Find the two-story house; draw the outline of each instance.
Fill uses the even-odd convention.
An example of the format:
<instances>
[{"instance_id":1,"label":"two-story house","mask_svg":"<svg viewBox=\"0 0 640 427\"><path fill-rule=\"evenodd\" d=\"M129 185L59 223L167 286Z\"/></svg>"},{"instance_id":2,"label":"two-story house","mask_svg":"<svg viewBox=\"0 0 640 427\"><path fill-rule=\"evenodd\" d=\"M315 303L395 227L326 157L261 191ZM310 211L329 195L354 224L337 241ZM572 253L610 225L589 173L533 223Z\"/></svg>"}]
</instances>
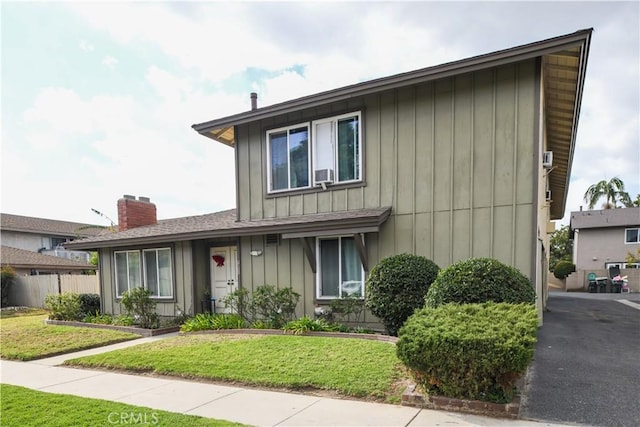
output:
<instances>
[{"instance_id":1,"label":"two-story house","mask_svg":"<svg viewBox=\"0 0 640 427\"><path fill-rule=\"evenodd\" d=\"M148 200L127 196L119 201L119 224L133 216L133 228L125 225L121 232L73 242L67 247L100 250L103 308L107 312L119 312L118 296L133 286L146 286L157 297L159 314L174 315L177 308L199 312L202 296L209 291L217 299L239 286L251 290L263 284L290 287L303 296L297 315L313 315L315 307L345 295L364 296L367 273L383 257L405 252L423 255L443 267L468 257L492 257L518 268L535 283L540 311L545 299L549 221L563 216L575 143L591 33L591 29L475 57L361 83L260 108L254 95L250 111L193 125L196 132L235 149L237 209L199 216L155 221L155 206ZM378 320L368 313L364 323L376 324Z\"/></svg>"}]
</instances>

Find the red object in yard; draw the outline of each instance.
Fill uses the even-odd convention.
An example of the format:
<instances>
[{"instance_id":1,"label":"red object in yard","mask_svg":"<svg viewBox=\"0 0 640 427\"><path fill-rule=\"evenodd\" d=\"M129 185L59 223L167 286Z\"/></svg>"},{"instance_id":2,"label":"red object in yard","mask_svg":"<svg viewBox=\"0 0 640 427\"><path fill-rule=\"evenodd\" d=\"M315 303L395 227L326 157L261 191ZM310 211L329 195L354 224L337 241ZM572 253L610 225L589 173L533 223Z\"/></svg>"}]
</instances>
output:
<instances>
[{"instance_id":1,"label":"red object in yard","mask_svg":"<svg viewBox=\"0 0 640 427\"><path fill-rule=\"evenodd\" d=\"M218 267L220 267L224 266L224 262L225 258L223 256L217 255L213 255L212 258L216 263L217 268Z\"/></svg>"}]
</instances>

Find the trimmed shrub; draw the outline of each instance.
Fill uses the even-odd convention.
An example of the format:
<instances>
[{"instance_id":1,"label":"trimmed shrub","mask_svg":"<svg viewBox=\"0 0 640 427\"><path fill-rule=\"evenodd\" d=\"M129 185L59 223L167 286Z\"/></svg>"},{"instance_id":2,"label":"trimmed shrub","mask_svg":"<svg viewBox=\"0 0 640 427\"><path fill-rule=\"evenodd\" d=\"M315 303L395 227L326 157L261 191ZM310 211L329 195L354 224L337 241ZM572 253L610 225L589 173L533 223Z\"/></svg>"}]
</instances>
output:
<instances>
[{"instance_id":1,"label":"trimmed shrub","mask_svg":"<svg viewBox=\"0 0 640 427\"><path fill-rule=\"evenodd\" d=\"M560 279L564 279L572 273L576 271L575 265L568 261L559 261L553 268L553 273L556 278Z\"/></svg>"},{"instance_id":2,"label":"trimmed shrub","mask_svg":"<svg viewBox=\"0 0 640 427\"><path fill-rule=\"evenodd\" d=\"M136 324L143 328L155 329L159 326L159 319L156 312L155 314L156 302L151 299L151 291L138 287L127 291L122 295L121 304L125 307L126 314L134 318Z\"/></svg>"},{"instance_id":3,"label":"trimmed shrub","mask_svg":"<svg viewBox=\"0 0 640 427\"><path fill-rule=\"evenodd\" d=\"M8 306L9 290L13 284L15 280L15 271L11 266L0 267L0 297L1 295L0 307L4 307Z\"/></svg>"},{"instance_id":4,"label":"trimmed shrub","mask_svg":"<svg viewBox=\"0 0 640 427\"><path fill-rule=\"evenodd\" d=\"M258 318L264 320L270 324L272 328L279 329L283 327L287 322L295 319L295 309L299 300L300 295L288 287L279 289L270 285L264 285L256 288L253 293L251 302L252 310Z\"/></svg>"},{"instance_id":5,"label":"trimmed shrub","mask_svg":"<svg viewBox=\"0 0 640 427\"><path fill-rule=\"evenodd\" d=\"M456 398L482 400L503 403L510 401L515 391L515 381L522 376L533 358L538 322L535 306L528 304L489 303L480 304L447 304L434 309L426 307L416 312L399 331L399 339L396 345L398 357L409 369L416 380L426 392Z\"/></svg>"},{"instance_id":6,"label":"trimmed shrub","mask_svg":"<svg viewBox=\"0 0 640 427\"><path fill-rule=\"evenodd\" d=\"M424 257L410 254L399 254L382 259L371 271L366 283L366 292L365 305L376 316L380 319L390 335L397 335L397 331L414 311L424 305L424 299L440 268L436 264Z\"/></svg>"},{"instance_id":7,"label":"trimmed shrub","mask_svg":"<svg viewBox=\"0 0 640 427\"><path fill-rule=\"evenodd\" d=\"M97 315L100 311L100 296L96 294L89 294L83 293L85 294L79 294L81 312L83 313L83 316L92 315Z\"/></svg>"},{"instance_id":8,"label":"trimmed shrub","mask_svg":"<svg viewBox=\"0 0 640 427\"><path fill-rule=\"evenodd\" d=\"M73 293L64 293L62 294L50 294L45 297L45 307L51 311L49 318L53 320L76 321L83 319L84 315L81 308L80 295Z\"/></svg>"},{"instance_id":9,"label":"trimmed shrub","mask_svg":"<svg viewBox=\"0 0 640 427\"><path fill-rule=\"evenodd\" d=\"M535 290L529 279L516 269L491 258L471 258L451 265L441 271L426 295L426 306L432 308L449 303L481 303L490 301L497 302L506 302L515 304L522 303L535 303Z\"/></svg>"},{"instance_id":10,"label":"trimmed shrub","mask_svg":"<svg viewBox=\"0 0 640 427\"><path fill-rule=\"evenodd\" d=\"M312 319L307 316L303 316L302 318L288 322L283 328L284 332L291 332L297 335L303 334L310 331L330 331L331 329L330 325L326 321L322 319Z\"/></svg>"}]
</instances>

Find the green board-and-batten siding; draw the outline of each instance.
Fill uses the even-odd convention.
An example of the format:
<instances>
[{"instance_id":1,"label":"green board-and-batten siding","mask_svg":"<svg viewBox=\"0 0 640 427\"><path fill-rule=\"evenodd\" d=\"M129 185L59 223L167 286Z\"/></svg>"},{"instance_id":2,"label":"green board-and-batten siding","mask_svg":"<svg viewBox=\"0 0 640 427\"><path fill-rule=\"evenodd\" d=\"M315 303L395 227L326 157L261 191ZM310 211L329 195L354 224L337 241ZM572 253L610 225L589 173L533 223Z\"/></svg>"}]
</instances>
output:
<instances>
[{"instance_id":1,"label":"green board-and-batten siding","mask_svg":"<svg viewBox=\"0 0 640 427\"><path fill-rule=\"evenodd\" d=\"M532 61L442 79L414 86L356 98L327 106L237 127L238 191L238 213L240 219L257 219L385 206L392 206L392 214L378 234L368 233L366 240L370 266L386 256L404 252L424 255L442 266L470 257L490 256L514 266L530 277L534 275L535 203L537 188L535 162L540 143L536 138L539 119L536 109L539 97L537 63ZM362 110L363 128L364 182L362 186L273 196L267 194L265 133L267 129L355 110ZM267 283L291 286L305 297L305 314L313 308L314 277L297 241L282 241L277 249L264 246L264 257L249 257L250 249L263 249L262 237L241 239L241 274L243 286L252 287Z\"/></svg>"}]
</instances>

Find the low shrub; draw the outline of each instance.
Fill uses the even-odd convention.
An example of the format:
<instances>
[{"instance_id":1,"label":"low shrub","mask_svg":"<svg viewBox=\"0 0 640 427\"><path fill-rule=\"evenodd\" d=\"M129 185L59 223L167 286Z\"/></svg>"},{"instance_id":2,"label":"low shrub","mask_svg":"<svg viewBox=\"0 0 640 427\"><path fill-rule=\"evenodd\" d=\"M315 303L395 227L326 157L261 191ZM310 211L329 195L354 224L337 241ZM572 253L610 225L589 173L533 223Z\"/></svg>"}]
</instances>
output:
<instances>
[{"instance_id":1,"label":"low shrub","mask_svg":"<svg viewBox=\"0 0 640 427\"><path fill-rule=\"evenodd\" d=\"M432 308L449 303L467 304L472 303L481 303L490 301L497 302L506 302L515 304L522 303L535 303L535 290L529 279L516 269L491 258L471 258L451 265L441 271L427 293L426 298L426 306Z\"/></svg>"},{"instance_id":2,"label":"low shrub","mask_svg":"<svg viewBox=\"0 0 640 427\"><path fill-rule=\"evenodd\" d=\"M100 311L100 296L96 294L82 293L84 294L79 294L80 304L80 309L84 316L95 314L98 314Z\"/></svg>"},{"instance_id":3,"label":"low shrub","mask_svg":"<svg viewBox=\"0 0 640 427\"><path fill-rule=\"evenodd\" d=\"M330 304L330 313L339 315L342 321L359 323L360 319L365 307L364 302L361 298L350 296L345 296L345 297L333 299Z\"/></svg>"},{"instance_id":4,"label":"low shrub","mask_svg":"<svg viewBox=\"0 0 640 427\"><path fill-rule=\"evenodd\" d=\"M114 318L111 316L107 314L97 313L93 313L95 314L88 314L84 316L83 322L87 323L100 324L110 325L114 323Z\"/></svg>"},{"instance_id":5,"label":"low shrub","mask_svg":"<svg viewBox=\"0 0 640 427\"><path fill-rule=\"evenodd\" d=\"M300 295L288 287L279 289L270 285L264 285L256 288L252 296L252 303L253 311L257 317L267 321L271 324L273 328L280 329L289 321L293 320L295 316L295 309L299 300Z\"/></svg>"},{"instance_id":6,"label":"low shrub","mask_svg":"<svg viewBox=\"0 0 640 427\"><path fill-rule=\"evenodd\" d=\"M562 280L569 276L571 273L576 271L575 265L569 261L559 261L553 268L553 273L555 277Z\"/></svg>"},{"instance_id":7,"label":"low shrub","mask_svg":"<svg viewBox=\"0 0 640 427\"><path fill-rule=\"evenodd\" d=\"M12 267L8 266L4 266L0 268L0 307L7 307L8 305L9 291L15 280L15 271Z\"/></svg>"},{"instance_id":8,"label":"low shrub","mask_svg":"<svg viewBox=\"0 0 640 427\"><path fill-rule=\"evenodd\" d=\"M310 331L327 331L331 330L329 324L325 320L321 319L312 319L307 316L302 317L302 318L288 322L283 328L285 332L291 332L297 335L303 334Z\"/></svg>"},{"instance_id":9,"label":"low shrub","mask_svg":"<svg viewBox=\"0 0 640 427\"><path fill-rule=\"evenodd\" d=\"M153 329L159 327L159 319L157 313L155 312L156 302L151 299L151 291L139 287L125 291L122 296L121 303L124 307L127 315L132 316L136 324L143 328Z\"/></svg>"},{"instance_id":10,"label":"low shrub","mask_svg":"<svg viewBox=\"0 0 640 427\"><path fill-rule=\"evenodd\" d=\"M489 303L480 304L446 304L433 309L426 307L416 312L399 331L399 339L396 345L398 358L407 366L418 383L429 393L451 397L482 400L503 403L511 399L515 390L515 381L522 376L533 357L538 322L535 307L530 304Z\"/></svg>"},{"instance_id":11,"label":"low shrub","mask_svg":"<svg viewBox=\"0 0 640 427\"><path fill-rule=\"evenodd\" d=\"M112 323L113 325L122 326L133 326L134 324L134 317L130 315L122 314L123 315L114 316L112 319Z\"/></svg>"},{"instance_id":12,"label":"low shrub","mask_svg":"<svg viewBox=\"0 0 640 427\"><path fill-rule=\"evenodd\" d=\"M75 293L64 293L60 294L50 294L45 297L45 307L50 310L49 318L54 320L75 321L80 321L84 316L83 311L82 313L80 296Z\"/></svg>"},{"instance_id":13,"label":"low shrub","mask_svg":"<svg viewBox=\"0 0 640 427\"><path fill-rule=\"evenodd\" d=\"M228 309L244 318L247 322L251 322L254 317L252 303L249 291L245 288L239 288L224 296L221 301L225 306Z\"/></svg>"},{"instance_id":14,"label":"low shrub","mask_svg":"<svg viewBox=\"0 0 640 427\"><path fill-rule=\"evenodd\" d=\"M182 332L190 332L206 330L237 329L244 328L246 324L243 318L236 314L223 314L199 313L182 324L181 329Z\"/></svg>"},{"instance_id":15,"label":"low shrub","mask_svg":"<svg viewBox=\"0 0 640 427\"><path fill-rule=\"evenodd\" d=\"M424 257L410 254L399 254L382 259L371 271L366 283L366 307L370 309L373 314L379 318L390 335L397 335L398 330L413 312L424 305L424 297L438 274L439 268L436 264Z\"/></svg>"}]
</instances>

